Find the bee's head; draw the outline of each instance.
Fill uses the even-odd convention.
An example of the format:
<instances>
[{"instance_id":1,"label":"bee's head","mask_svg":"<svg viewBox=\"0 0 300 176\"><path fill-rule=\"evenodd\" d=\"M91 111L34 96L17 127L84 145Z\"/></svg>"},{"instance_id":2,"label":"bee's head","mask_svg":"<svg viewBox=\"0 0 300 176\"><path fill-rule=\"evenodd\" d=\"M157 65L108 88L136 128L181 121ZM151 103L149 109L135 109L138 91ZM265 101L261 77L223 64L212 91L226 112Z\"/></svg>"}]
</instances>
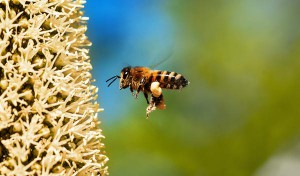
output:
<instances>
[{"instance_id":1,"label":"bee's head","mask_svg":"<svg viewBox=\"0 0 300 176\"><path fill-rule=\"evenodd\" d=\"M131 67L128 66L128 67L123 68L120 75L120 89L124 89L128 87L130 84L130 79L133 77L130 75L130 71Z\"/></svg>"},{"instance_id":2,"label":"bee's head","mask_svg":"<svg viewBox=\"0 0 300 176\"><path fill-rule=\"evenodd\" d=\"M120 80L120 90L129 87L130 83L130 81L132 77L130 74L130 71L131 67L126 67L122 69L120 76L117 75L112 77L105 82L107 82L111 80L113 80L108 84L108 88L115 80L119 78Z\"/></svg>"}]
</instances>

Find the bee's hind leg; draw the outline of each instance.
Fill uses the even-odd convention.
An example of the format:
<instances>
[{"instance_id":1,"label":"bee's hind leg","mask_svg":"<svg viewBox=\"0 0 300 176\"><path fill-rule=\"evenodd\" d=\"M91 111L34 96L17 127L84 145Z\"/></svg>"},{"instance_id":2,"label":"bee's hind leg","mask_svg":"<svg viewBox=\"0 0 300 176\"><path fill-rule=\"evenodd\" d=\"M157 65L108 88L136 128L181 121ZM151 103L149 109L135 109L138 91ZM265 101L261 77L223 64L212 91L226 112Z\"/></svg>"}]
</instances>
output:
<instances>
[{"instance_id":1,"label":"bee's hind leg","mask_svg":"<svg viewBox=\"0 0 300 176\"><path fill-rule=\"evenodd\" d=\"M147 120L149 118L149 114L153 111L157 109L159 109L164 110L166 107L163 96L163 95L162 93L159 97L155 97L152 93L151 96L150 102L147 108L146 109L146 116Z\"/></svg>"}]
</instances>

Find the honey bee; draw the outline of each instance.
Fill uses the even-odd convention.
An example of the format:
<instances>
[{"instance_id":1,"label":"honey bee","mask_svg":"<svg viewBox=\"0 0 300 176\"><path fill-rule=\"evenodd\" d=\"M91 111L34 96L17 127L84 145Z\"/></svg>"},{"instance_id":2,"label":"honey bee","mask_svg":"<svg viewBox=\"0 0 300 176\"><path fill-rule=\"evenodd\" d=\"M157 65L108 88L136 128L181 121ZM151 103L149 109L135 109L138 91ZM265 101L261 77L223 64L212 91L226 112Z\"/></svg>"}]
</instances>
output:
<instances>
[{"instance_id":1,"label":"honey bee","mask_svg":"<svg viewBox=\"0 0 300 176\"><path fill-rule=\"evenodd\" d=\"M108 85L108 87L115 81L120 78L120 90L123 89L129 88L133 96L137 98L140 91L142 91L147 102L148 106L146 109L146 115L148 119L150 113L157 108L162 110L166 107L162 93L162 89L181 89L185 87L189 84L189 81L182 76L182 75L175 72L156 70L151 70L150 68L137 66L138 67L131 67L129 66L122 69L120 76L116 75L105 81L108 82L112 80ZM148 96L150 93L151 95L150 101L149 103Z\"/></svg>"}]
</instances>

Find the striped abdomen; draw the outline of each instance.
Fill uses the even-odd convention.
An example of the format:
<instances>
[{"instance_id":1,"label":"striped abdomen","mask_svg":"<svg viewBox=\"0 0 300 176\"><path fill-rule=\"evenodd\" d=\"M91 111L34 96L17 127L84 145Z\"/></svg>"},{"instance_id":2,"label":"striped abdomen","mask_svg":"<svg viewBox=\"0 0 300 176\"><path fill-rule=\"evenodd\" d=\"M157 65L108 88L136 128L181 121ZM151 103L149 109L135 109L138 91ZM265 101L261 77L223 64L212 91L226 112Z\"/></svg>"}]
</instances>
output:
<instances>
[{"instance_id":1,"label":"striped abdomen","mask_svg":"<svg viewBox=\"0 0 300 176\"><path fill-rule=\"evenodd\" d=\"M188 85L189 83L189 81L185 79L182 75L175 72L163 71L152 71L152 72L150 75L149 80L152 82L157 81L160 83L160 87L162 88L171 89L180 89Z\"/></svg>"}]
</instances>

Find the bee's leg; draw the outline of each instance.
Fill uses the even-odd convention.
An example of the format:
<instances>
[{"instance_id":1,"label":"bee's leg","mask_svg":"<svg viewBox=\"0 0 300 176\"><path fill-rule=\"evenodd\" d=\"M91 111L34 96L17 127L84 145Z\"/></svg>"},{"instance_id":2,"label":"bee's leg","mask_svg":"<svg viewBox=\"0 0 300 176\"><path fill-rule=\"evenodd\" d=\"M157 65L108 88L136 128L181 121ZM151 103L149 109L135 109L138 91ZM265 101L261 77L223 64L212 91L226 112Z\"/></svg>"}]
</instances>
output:
<instances>
[{"instance_id":1,"label":"bee's leg","mask_svg":"<svg viewBox=\"0 0 300 176\"><path fill-rule=\"evenodd\" d=\"M153 96L151 96L149 105L148 106L146 109L146 119L148 119L151 112L155 110L156 108L155 102L154 101Z\"/></svg>"},{"instance_id":2,"label":"bee's leg","mask_svg":"<svg viewBox=\"0 0 300 176\"><path fill-rule=\"evenodd\" d=\"M157 109L159 109L164 110L166 107L163 96L163 94L162 94L158 97L157 97L152 94L151 95L150 102L147 108L146 109L146 116L147 120L149 118L149 114L153 111Z\"/></svg>"},{"instance_id":3,"label":"bee's leg","mask_svg":"<svg viewBox=\"0 0 300 176\"><path fill-rule=\"evenodd\" d=\"M163 95L162 93L159 97L155 97L152 93L153 100L155 107L157 107L159 109L164 110L166 107L163 96Z\"/></svg>"},{"instance_id":4,"label":"bee's leg","mask_svg":"<svg viewBox=\"0 0 300 176\"><path fill-rule=\"evenodd\" d=\"M133 88L130 84L130 90L133 96L135 96L135 94L133 90Z\"/></svg>"},{"instance_id":5,"label":"bee's leg","mask_svg":"<svg viewBox=\"0 0 300 176\"><path fill-rule=\"evenodd\" d=\"M139 85L134 96L135 96L136 100L138 97L138 95L141 89L141 86Z\"/></svg>"},{"instance_id":6,"label":"bee's leg","mask_svg":"<svg viewBox=\"0 0 300 176\"><path fill-rule=\"evenodd\" d=\"M144 88L145 82L145 77L141 79L137 87L136 93L135 94L135 98L138 98L138 95L142 88L142 85ZM148 103L148 100L147 101Z\"/></svg>"},{"instance_id":7,"label":"bee's leg","mask_svg":"<svg viewBox=\"0 0 300 176\"><path fill-rule=\"evenodd\" d=\"M149 104L148 95L149 94L144 92L144 96L147 102L147 104Z\"/></svg>"},{"instance_id":8,"label":"bee's leg","mask_svg":"<svg viewBox=\"0 0 300 176\"><path fill-rule=\"evenodd\" d=\"M156 108L155 104L151 104L153 103L149 104L147 108L146 109L146 119L147 119L151 116L149 116L151 112L155 110Z\"/></svg>"}]
</instances>

